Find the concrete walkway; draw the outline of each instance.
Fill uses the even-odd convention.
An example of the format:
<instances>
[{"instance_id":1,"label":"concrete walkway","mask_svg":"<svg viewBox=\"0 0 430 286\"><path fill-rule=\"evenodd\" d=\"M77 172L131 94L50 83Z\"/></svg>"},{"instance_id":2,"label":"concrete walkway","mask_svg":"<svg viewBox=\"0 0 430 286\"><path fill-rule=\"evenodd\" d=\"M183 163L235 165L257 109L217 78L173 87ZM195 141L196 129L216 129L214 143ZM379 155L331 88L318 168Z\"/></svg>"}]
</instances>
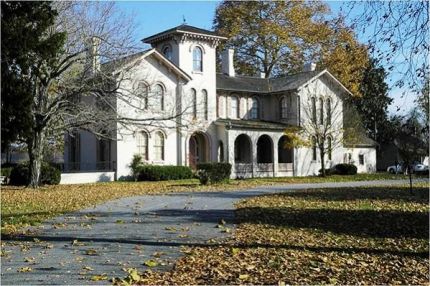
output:
<instances>
[{"instance_id":1,"label":"concrete walkway","mask_svg":"<svg viewBox=\"0 0 430 286\"><path fill-rule=\"evenodd\" d=\"M351 187L375 185L395 185L408 183L402 180L391 181L370 181L314 184L294 184L278 186L266 186L247 190L218 192L178 193L173 194L129 197L113 201L91 208L49 220L35 230L34 235L19 238L5 242L4 251L1 263L1 285L70 284L110 284L107 280L91 281L99 275L109 278L126 276L122 268L137 268L142 271L145 267L144 263L153 260L157 262L156 270L166 270L172 267L175 260L182 255L181 246L199 246L211 244L215 238L219 242L230 234L216 225L223 219L228 229L234 227L234 205L238 200L257 195L281 192L299 189L320 188Z\"/></svg>"}]
</instances>

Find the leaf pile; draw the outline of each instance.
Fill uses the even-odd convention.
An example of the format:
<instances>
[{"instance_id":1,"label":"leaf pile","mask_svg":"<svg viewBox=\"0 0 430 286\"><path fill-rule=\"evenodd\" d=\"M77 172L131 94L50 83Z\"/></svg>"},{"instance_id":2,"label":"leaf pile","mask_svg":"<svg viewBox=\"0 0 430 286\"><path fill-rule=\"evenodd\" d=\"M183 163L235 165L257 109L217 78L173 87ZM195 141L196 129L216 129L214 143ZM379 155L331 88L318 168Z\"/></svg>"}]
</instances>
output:
<instances>
[{"instance_id":1,"label":"leaf pile","mask_svg":"<svg viewBox=\"0 0 430 286\"><path fill-rule=\"evenodd\" d=\"M145 284L317 284L423 284L428 282L429 268L428 249L428 187L415 188L415 195L409 195L407 187L369 187L366 188L306 190L256 197L238 203L236 215L240 223L231 240L226 245L192 248L186 251L187 255L179 260L172 271L162 273L144 272L132 283Z\"/></svg>"}]
</instances>

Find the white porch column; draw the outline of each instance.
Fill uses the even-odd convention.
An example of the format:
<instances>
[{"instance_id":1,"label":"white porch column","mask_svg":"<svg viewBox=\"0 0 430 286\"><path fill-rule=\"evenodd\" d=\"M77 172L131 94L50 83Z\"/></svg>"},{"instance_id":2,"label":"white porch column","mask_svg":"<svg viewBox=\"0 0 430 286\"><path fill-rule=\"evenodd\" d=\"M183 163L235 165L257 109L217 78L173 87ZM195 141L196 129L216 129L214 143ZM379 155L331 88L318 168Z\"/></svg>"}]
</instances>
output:
<instances>
[{"instance_id":1,"label":"white porch column","mask_svg":"<svg viewBox=\"0 0 430 286\"><path fill-rule=\"evenodd\" d=\"M273 167L274 165L273 172L273 176L276 177L278 176L278 146L279 138L273 138Z\"/></svg>"}]
</instances>

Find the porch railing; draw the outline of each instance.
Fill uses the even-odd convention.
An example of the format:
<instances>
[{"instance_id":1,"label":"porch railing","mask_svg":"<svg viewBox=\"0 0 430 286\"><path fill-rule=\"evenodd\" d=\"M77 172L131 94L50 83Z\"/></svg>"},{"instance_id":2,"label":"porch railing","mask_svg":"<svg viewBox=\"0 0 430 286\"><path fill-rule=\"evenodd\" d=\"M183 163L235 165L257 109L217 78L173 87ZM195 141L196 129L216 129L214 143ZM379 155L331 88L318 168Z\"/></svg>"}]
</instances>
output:
<instances>
[{"instance_id":1,"label":"porch railing","mask_svg":"<svg viewBox=\"0 0 430 286\"><path fill-rule=\"evenodd\" d=\"M269 172L273 172L274 170L274 164L272 163L257 163L257 169L256 167L257 172L265 172L263 173Z\"/></svg>"}]
</instances>

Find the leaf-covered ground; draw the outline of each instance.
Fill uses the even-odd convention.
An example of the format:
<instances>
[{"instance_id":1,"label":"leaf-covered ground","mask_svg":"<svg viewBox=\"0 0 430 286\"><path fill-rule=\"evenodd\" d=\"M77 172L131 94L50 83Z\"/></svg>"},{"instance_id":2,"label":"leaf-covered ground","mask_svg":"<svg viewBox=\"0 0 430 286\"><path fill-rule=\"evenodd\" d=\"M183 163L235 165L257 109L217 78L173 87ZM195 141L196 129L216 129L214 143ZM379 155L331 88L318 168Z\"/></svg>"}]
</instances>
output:
<instances>
[{"instance_id":1,"label":"leaf-covered ground","mask_svg":"<svg viewBox=\"0 0 430 286\"><path fill-rule=\"evenodd\" d=\"M405 179L406 177L402 175L382 174L367 174L351 176L333 176L325 178L313 177L260 178L262 179L238 180L213 186L201 186L197 180L169 181L165 182L115 182L91 184L71 185L44 186L37 190L20 187L6 186L1 186L1 218L2 234L15 233L23 226L36 224L46 219L69 212L78 210L111 200L123 197L147 194L156 194L173 192L196 191L227 190L248 188L263 185L268 185L292 183L310 183L327 182L372 180L391 179Z\"/></svg>"},{"instance_id":2,"label":"leaf-covered ground","mask_svg":"<svg viewBox=\"0 0 430 286\"><path fill-rule=\"evenodd\" d=\"M231 240L215 246L192 248L188 250L187 255L178 261L172 271L163 273L147 272L137 274L136 270L129 269L129 276L124 280L115 280L120 284L124 282L146 284L319 284L427 284L429 279L428 238L429 227L428 218L428 184L421 184L411 196L406 187L374 187L343 189L318 189L255 197L237 204L237 213L238 227L234 232Z\"/></svg>"}]
</instances>

